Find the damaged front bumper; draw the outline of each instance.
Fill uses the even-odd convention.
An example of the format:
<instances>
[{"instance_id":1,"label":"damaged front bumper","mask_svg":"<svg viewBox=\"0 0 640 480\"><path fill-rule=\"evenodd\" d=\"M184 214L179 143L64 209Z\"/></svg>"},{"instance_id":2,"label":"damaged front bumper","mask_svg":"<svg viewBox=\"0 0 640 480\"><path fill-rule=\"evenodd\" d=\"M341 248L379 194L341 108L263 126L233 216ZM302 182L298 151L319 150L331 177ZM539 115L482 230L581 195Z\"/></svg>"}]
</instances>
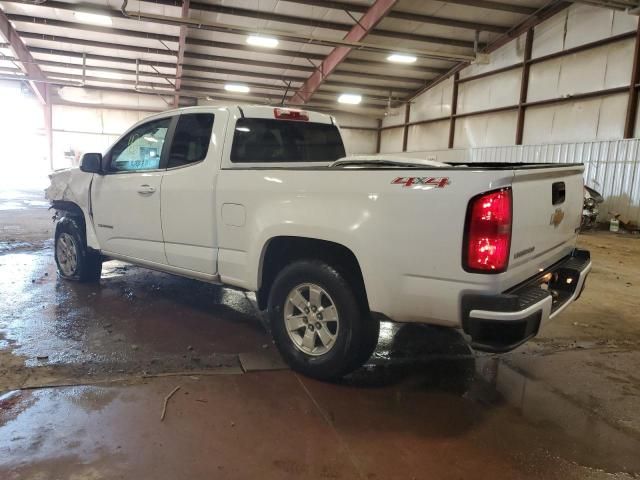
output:
<instances>
[{"instance_id":1,"label":"damaged front bumper","mask_svg":"<svg viewBox=\"0 0 640 480\"><path fill-rule=\"evenodd\" d=\"M575 249L573 253L548 269L505 292L497 295L465 294L462 299L462 324L464 332L471 337L471 345L474 349L496 353L509 351L524 343L538 333L540 326L560 313L572 302L578 299L584 287L586 278L591 269L590 255L588 251Z\"/></svg>"}]
</instances>

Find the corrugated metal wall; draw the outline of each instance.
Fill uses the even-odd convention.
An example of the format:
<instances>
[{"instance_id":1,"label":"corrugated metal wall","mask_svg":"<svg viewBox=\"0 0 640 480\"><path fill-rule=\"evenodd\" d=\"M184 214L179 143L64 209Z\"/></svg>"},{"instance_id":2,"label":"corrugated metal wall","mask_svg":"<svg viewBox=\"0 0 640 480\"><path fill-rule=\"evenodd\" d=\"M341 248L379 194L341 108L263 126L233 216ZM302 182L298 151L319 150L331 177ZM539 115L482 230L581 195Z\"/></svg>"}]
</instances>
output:
<instances>
[{"instance_id":1,"label":"corrugated metal wall","mask_svg":"<svg viewBox=\"0 0 640 480\"><path fill-rule=\"evenodd\" d=\"M620 140L517 146L481 147L470 149L468 159L473 162L519 162L584 163L585 167L584 177L586 184L600 192L605 197L605 202L601 207L601 221L609 218L608 212L616 212L636 224L640 224L640 139Z\"/></svg>"}]
</instances>

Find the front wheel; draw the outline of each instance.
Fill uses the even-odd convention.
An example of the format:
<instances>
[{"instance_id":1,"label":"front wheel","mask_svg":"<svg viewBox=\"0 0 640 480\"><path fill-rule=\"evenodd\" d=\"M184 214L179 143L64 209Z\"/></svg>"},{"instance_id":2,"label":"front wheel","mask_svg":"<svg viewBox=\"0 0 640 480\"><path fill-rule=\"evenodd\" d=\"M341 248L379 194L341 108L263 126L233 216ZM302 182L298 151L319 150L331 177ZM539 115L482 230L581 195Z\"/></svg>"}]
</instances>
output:
<instances>
[{"instance_id":1,"label":"front wheel","mask_svg":"<svg viewBox=\"0 0 640 480\"><path fill-rule=\"evenodd\" d=\"M270 292L268 308L272 332L277 347L284 358L293 369L311 377L326 380L333 380L344 376L362 365L371 355L377 343L380 323L372 319L367 309L345 277L329 264L315 260L300 260L284 268L276 278Z\"/></svg>"},{"instance_id":2,"label":"front wheel","mask_svg":"<svg viewBox=\"0 0 640 480\"><path fill-rule=\"evenodd\" d=\"M81 282L99 281L101 275L102 259L99 253L87 248L84 238L84 233L79 224L75 219L66 217L60 220L56 228L55 243L55 258L59 276L65 279Z\"/></svg>"}]
</instances>

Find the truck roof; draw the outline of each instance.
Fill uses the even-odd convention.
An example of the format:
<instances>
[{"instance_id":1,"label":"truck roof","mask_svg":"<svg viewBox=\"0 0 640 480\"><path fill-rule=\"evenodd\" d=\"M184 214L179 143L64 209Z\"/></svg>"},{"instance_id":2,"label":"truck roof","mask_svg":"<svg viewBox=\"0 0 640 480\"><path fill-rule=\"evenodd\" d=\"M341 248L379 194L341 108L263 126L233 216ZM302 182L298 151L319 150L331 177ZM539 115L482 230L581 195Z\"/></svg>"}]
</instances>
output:
<instances>
[{"instance_id":1,"label":"truck roof","mask_svg":"<svg viewBox=\"0 0 640 480\"><path fill-rule=\"evenodd\" d=\"M141 123L150 119L159 118L184 113L215 113L215 111L224 110L241 117L254 118L267 118L272 119L276 118L276 110L285 111L301 111L307 114L308 122L330 124L335 123L335 119L330 115L305 109L304 106L299 107L295 106L242 105L215 106L213 105L205 105L201 106L185 107L163 111L145 118Z\"/></svg>"}]
</instances>

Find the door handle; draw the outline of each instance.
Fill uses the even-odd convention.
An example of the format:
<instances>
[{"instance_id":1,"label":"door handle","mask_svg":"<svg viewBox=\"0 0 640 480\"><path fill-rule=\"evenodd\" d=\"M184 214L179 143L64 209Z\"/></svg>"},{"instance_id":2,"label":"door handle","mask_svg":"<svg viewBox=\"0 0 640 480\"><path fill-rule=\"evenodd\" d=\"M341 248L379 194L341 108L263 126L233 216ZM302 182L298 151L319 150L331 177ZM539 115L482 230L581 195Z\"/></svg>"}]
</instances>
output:
<instances>
[{"instance_id":1,"label":"door handle","mask_svg":"<svg viewBox=\"0 0 640 480\"><path fill-rule=\"evenodd\" d=\"M138 193L144 195L148 195L153 194L156 190L155 188L150 186L146 184L142 185L141 185L138 190Z\"/></svg>"}]
</instances>

